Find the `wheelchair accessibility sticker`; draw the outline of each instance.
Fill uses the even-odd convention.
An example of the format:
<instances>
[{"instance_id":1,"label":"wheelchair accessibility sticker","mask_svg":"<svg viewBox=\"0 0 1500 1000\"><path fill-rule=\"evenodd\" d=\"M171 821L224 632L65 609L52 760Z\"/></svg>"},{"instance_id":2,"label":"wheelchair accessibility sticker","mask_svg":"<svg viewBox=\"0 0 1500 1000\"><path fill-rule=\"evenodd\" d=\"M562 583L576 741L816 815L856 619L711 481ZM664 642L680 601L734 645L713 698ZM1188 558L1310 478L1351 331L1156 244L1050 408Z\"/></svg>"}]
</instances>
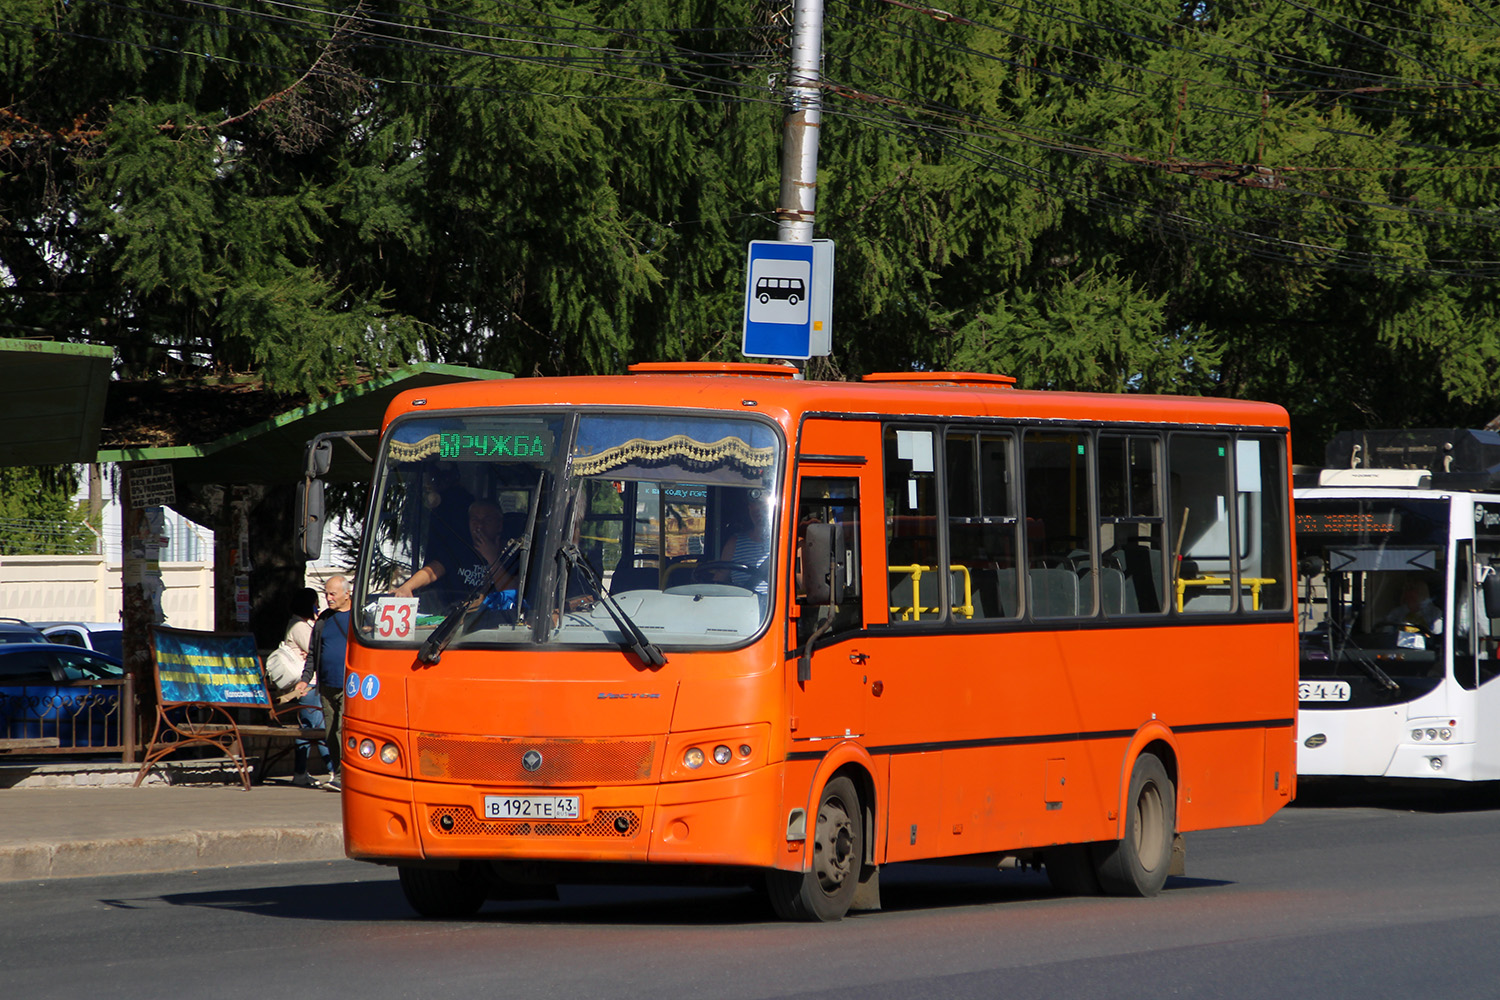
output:
<instances>
[{"instance_id":1,"label":"wheelchair accessibility sticker","mask_svg":"<svg viewBox=\"0 0 1500 1000\"><path fill-rule=\"evenodd\" d=\"M366 700L374 700L378 695L380 688L379 678L374 675L362 676L351 671L346 678L345 691L346 699L354 699L362 697Z\"/></svg>"}]
</instances>

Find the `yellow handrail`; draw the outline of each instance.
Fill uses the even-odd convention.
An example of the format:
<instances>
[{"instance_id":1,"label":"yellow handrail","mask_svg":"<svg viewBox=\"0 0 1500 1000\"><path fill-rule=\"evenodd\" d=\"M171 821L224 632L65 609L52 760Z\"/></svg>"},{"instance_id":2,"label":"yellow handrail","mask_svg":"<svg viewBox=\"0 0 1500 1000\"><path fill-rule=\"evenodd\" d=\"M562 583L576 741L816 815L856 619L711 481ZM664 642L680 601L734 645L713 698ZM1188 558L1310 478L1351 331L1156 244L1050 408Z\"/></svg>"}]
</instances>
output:
<instances>
[{"instance_id":1,"label":"yellow handrail","mask_svg":"<svg viewBox=\"0 0 1500 1000\"><path fill-rule=\"evenodd\" d=\"M939 613L942 608L921 606L918 600L920 593L920 581L923 573L936 572L936 567L917 564L888 566L888 572L892 574L904 573L911 576L914 604L910 606L891 606L889 610L893 616L899 613L902 621L919 620L923 612ZM971 577L967 566L955 564L948 567L952 571L962 572L963 582L963 604L952 606L952 611L970 619L974 618L974 613Z\"/></svg>"},{"instance_id":2,"label":"yellow handrail","mask_svg":"<svg viewBox=\"0 0 1500 1000\"><path fill-rule=\"evenodd\" d=\"M1176 582L1176 598L1177 610L1180 614L1184 609L1186 587L1191 586L1227 586L1233 582L1229 577L1203 576L1196 578L1178 578ZM1252 601L1252 610L1260 610L1259 598L1262 586L1274 585L1278 581L1274 578L1260 578L1240 577L1241 586L1250 586Z\"/></svg>"}]
</instances>

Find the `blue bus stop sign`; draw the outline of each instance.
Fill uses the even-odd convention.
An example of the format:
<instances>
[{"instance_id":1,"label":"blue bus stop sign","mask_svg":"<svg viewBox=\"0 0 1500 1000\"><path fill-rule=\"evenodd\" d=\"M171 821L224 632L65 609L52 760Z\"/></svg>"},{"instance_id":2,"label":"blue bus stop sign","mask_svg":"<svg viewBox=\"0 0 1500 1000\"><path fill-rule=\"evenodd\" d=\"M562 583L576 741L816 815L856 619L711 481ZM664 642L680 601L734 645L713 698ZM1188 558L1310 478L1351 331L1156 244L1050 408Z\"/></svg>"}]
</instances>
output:
<instances>
[{"instance_id":1,"label":"blue bus stop sign","mask_svg":"<svg viewBox=\"0 0 1500 1000\"><path fill-rule=\"evenodd\" d=\"M829 354L833 242L824 240L807 243L752 241L749 246L742 350L745 356L802 359Z\"/></svg>"}]
</instances>

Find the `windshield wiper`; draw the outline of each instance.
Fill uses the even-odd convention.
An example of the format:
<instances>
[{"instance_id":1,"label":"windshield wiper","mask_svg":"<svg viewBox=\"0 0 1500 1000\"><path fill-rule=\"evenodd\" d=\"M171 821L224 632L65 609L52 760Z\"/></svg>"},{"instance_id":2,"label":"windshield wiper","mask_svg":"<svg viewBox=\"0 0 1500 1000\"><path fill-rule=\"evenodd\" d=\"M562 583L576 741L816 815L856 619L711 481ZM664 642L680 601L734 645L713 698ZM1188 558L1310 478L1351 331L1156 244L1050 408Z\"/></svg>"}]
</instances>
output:
<instances>
[{"instance_id":1,"label":"windshield wiper","mask_svg":"<svg viewBox=\"0 0 1500 1000\"><path fill-rule=\"evenodd\" d=\"M561 547L561 555L571 569L577 571L597 602L602 603L626 639L621 645L635 653L648 666L659 667L668 663L665 655L640 629L601 584L596 570L573 542Z\"/></svg>"},{"instance_id":2,"label":"windshield wiper","mask_svg":"<svg viewBox=\"0 0 1500 1000\"><path fill-rule=\"evenodd\" d=\"M523 539L511 539L506 542L496 560L486 571L481 582L456 604L423 644L418 653L418 660L423 664L432 665L438 662L444 649L461 630L472 614L482 606L484 596L501 572L514 563L516 555L529 549L529 538ZM518 588L514 608L519 614L520 592Z\"/></svg>"},{"instance_id":3,"label":"windshield wiper","mask_svg":"<svg viewBox=\"0 0 1500 1000\"><path fill-rule=\"evenodd\" d=\"M1328 639L1331 659L1336 662L1340 659L1350 659L1367 673L1371 678L1389 692L1398 692L1401 686L1383 670L1369 653L1354 640L1352 631L1339 622L1329 619ZM1334 643L1335 631L1342 641L1335 648Z\"/></svg>"},{"instance_id":4,"label":"windshield wiper","mask_svg":"<svg viewBox=\"0 0 1500 1000\"><path fill-rule=\"evenodd\" d=\"M541 496L547 473L544 469L538 476L538 481L529 506L526 528L520 538L507 539L494 563L489 567L480 583L453 608L423 644L418 654L419 661L427 665L437 664L445 648L460 631L474 611L478 610L485 592L490 588L501 571L520 560L515 587L514 612L519 621L533 536Z\"/></svg>"}]
</instances>

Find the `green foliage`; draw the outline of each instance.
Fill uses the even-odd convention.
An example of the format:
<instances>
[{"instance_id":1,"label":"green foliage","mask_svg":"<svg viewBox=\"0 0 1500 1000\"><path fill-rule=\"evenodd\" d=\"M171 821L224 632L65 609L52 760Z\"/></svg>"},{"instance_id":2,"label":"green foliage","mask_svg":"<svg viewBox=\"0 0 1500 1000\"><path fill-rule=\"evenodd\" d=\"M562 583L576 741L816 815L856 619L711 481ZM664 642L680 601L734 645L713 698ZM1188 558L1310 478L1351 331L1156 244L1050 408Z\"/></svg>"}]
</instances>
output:
<instances>
[{"instance_id":1,"label":"green foliage","mask_svg":"<svg viewBox=\"0 0 1500 1000\"><path fill-rule=\"evenodd\" d=\"M73 467L0 467L0 555L65 554L84 554L97 551L97 523L91 531L86 511L72 499L78 487Z\"/></svg>"},{"instance_id":2,"label":"green foliage","mask_svg":"<svg viewBox=\"0 0 1500 1000\"><path fill-rule=\"evenodd\" d=\"M738 358L746 240L774 238L788 30L786 5L757 0L545 0L513 8L469 0L427 6L376 0L337 10L246 1L211 6L0 0L0 331L113 343L126 376L179 368L261 376L274 391L323 391L353 372L424 358L543 375L618 371L635 360ZM1494 374L1500 342L1491 286L1500 269L1500 149L1495 128L1500 2L1431 0L1350 10L1282 4L1076 1L1045 6L972 2L949 18L880 0L832 0L827 4L817 234L838 241L833 356L810 369L838 378L879 369L1005 369L1029 386L1246 395L1284 403L1309 454L1338 426L1483 423L1500 407Z\"/></svg>"}]
</instances>

